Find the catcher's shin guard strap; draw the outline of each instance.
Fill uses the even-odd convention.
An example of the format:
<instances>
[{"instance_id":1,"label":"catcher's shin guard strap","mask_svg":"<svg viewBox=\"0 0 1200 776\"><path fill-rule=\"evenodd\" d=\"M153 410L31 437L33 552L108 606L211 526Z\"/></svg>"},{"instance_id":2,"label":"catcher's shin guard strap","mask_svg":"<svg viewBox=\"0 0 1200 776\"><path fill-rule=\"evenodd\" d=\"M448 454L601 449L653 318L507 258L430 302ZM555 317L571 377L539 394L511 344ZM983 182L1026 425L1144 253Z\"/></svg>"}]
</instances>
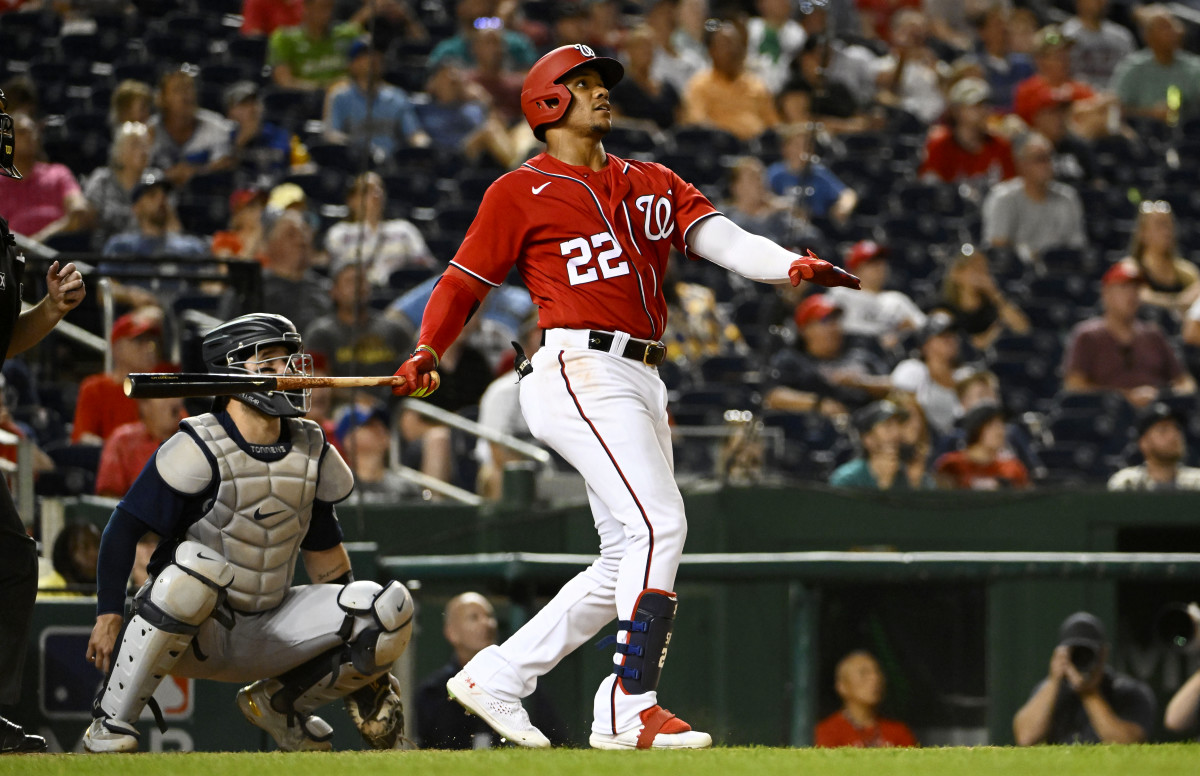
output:
<instances>
[{"instance_id":1,"label":"catcher's shin guard strap","mask_svg":"<svg viewBox=\"0 0 1200 776\"><path fill-rule=\"evenodd\" d=\"M616 649L622 660L613 669L623 690L629 694L639 694L656 690L667 653L677 607L677 598L674 593L647 588L639 596L633 619L628 621L618 621L618 629L629 632L627 643L618 643Z\"/></svg>"}]
</instances>

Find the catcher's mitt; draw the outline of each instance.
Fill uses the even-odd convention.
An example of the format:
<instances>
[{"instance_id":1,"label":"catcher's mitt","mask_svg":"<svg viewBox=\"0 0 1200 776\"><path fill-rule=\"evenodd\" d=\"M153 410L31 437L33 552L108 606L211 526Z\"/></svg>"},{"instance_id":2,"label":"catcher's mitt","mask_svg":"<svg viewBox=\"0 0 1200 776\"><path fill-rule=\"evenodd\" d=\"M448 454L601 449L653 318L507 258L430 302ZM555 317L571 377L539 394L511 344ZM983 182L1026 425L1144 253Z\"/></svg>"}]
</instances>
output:
<instances>
[{"instance_id":1,"label":"catcher's mitt","mask_svg":"<svg viewBox=\"0 0 1200 776\"><path fill-rule=\"evenodd\" d=\"M389 672L343 698L346 710L366 743L373 749L393 749L404 732L404 716L398 680Z\"/></svg>"}]
</instances>

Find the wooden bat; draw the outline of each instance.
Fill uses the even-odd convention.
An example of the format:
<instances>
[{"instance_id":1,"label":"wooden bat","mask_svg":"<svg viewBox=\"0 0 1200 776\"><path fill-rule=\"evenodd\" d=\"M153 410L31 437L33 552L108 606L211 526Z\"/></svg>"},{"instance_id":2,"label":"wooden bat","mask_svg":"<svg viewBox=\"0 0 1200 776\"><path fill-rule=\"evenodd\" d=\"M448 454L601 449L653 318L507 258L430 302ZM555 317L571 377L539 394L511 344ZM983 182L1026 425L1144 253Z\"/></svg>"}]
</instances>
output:
<instances>
[{"instance_id":1,"label":"wooden bat","mask_svg":"<svg viewBox=\"0 0 1200 776\"><path fill-rule=\"evenodd\" d=\"M251 375L196 373L133 373L124 380L124 393L131 398L177 398L219 396L261 392L295 390L320 387L349 387L400 386L406 382L402 376L348 377L332 377L281 375Z\"/></svg>"}]
</instances>

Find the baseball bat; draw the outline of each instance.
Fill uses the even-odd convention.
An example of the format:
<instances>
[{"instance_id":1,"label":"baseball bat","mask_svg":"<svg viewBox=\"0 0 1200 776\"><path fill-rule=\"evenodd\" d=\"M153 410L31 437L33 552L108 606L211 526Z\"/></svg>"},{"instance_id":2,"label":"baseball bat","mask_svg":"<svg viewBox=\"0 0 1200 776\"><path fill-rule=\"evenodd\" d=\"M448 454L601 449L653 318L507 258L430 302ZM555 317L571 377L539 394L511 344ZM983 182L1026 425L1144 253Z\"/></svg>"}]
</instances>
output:
<instances>
[{"instance_id":1,"label":"baseball bat","mask_svg":"<svg viewBox=\"0 0 1200 776\"><path fill-rule=\"evenodd\" d=\"M178 398L235 395L243 393L294 390L321 387L349 387L399 386L405 383L404 378L396 375L368 377L335 377L280 375L249 375L194 373L133 373L124 380L124 393L131 398Z\"/></svg>"}]
</instances>

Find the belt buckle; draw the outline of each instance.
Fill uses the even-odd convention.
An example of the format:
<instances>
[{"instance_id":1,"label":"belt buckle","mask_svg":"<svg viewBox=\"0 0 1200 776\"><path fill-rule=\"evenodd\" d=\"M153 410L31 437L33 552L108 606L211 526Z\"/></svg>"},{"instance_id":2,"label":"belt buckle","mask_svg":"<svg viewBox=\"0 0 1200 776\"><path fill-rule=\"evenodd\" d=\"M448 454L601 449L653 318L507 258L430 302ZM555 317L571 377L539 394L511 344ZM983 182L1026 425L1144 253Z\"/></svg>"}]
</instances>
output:
<instances>
[{"instance_id":1,"label":"belt buckle","mask_svg":"<svg viewBox=\"0 0 1200 776\"><path fill-rule=\"evenodd\" d=\"M656 347L665 347L662 342L654 341L648 341L646 344L642 359L643 363L648 366L656 366L657 364L650 361L652 349Z\"/></svg>"}]
</instances>

